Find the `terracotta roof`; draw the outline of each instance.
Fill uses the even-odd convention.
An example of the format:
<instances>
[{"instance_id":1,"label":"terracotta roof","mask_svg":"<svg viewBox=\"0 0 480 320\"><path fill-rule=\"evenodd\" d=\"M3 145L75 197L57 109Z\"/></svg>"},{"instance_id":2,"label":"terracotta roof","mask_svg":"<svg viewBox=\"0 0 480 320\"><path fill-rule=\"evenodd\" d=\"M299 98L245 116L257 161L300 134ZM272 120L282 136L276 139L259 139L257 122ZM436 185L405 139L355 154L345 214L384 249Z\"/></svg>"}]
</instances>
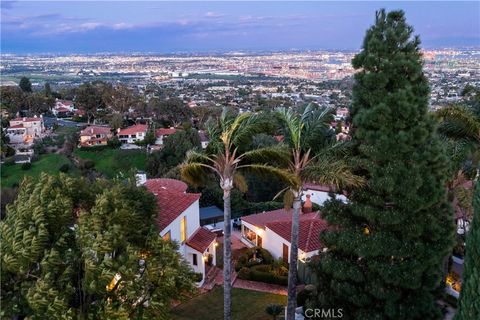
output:
<instances>
[{"instance_id":1,"label":"terracotta roof","mask_svg":"<svg viewBox=\"0 0 480 320\"><path fill-rule=\"evenodd\" d=\"M144 124L138 124L126 128L119 131L118 135L130 135L135 134L139 132L145 132L148 130L148 126Z\"/></svg>"},{"instance_id":2,"label":"terracotta roof","mask_svg":"<svg viewBox=\"0 0 480 320\"><path fill-rule=\"evenodd\" d=\"M44 120L40 117L28 117L24 118L16 118L9 121L17 121L28 122L40 121Z\"/></svg>"},{"instance_id":3,"label":"terracotta roof","mask_svg":"<svg viewBox=\"0 0 480 320\"><path fill-rule=\"evenodd\" d=\"M59 107L55 109L57 112L70 112L70 110L64 107Z\"/></svg>"},{"instance_id":4,"label":"terracotta roof","mask_svg":"<svg viewBox=\"0 0 480 320\"><path fill-rule=\"evenodd\" d=\"M201 194L183 193L176 191L166 190L158 192L154 192L155 196L156 196L159 209L159 213L157 218L157 222L160 232L164 229L171 223L188 208L195 202L199 200Z\"/></svg>"},{"instance_id":5,"label":"terracotta roof","mask_svg":"<svg viewBox=\"0 0 480 320\"><path fill-rule=\"evenodd\" d=\"M323 246L320 241L319 237L320 233L328 228L327 223L323 220L318 218L314 219L305 219L299 221L299 249L305 252L309 252L321 249ZM290 242L291 236L291 221L284 221L278 222L268 223L266 227L268 228L286 240Z\"/></svg>"},{"instance_id":6,"label":"terracotta roof","mask_svg":"<svg viewBox=\"0 0 480 320\"><path fill-rule=\"evenodd\" d=\"M244 216L241 219L246 222L261 228L265 228L265 226L269 223L281 221L286 222L291 221L292 217L293 210L277 209L279 210L275 210L267 212ZM300 213L300 220L318 218L318 211L304 214Z\"/></svg>"},{"instance_id":7,"label":"terracotta roof","mask_svg":"<svg viewBox=\"0 0 480 320\"><path fill-rule=\"evenodd\" d=\"M148 179L144 184L150 192L155 193L166 190L173 191L175 191L183 193L187 190L188 186L183 182L179 180L173 179L161 178L157 178L159 179Z\"/></svg>"},{"instance_id":8,"label":"terracotta roof","mask_svg":"<svg viewBox=\"0 0 480 320\"><path fill-rule=\"evenodd\" d=\"M282 135L276 135L273 137L277 140L275 141L282 142L284 140L284 136Z\"/></svg>"},{"instance_id":9,"label":"terracotta roof","mask_svg":"<svg viewBox=\"0 0 480 320\"><path fill-rule=\"evenodd\" d=\"M19 124L18 125L10 126L8 129L7 127L7 131L9 129L15 129L24 128L23 124Z\"/></svg>"},{"instance_id":10,"label":"terracotta roof","mask_svg":"<svg viewBox=\"0 0 480 320\"><path fill-rule=\"evenodd\" d=\"M75 112L74 113L78 115L85 115L85 111L83 110L75 110Z\"/></svg>"},{"instance_id":11,"label":"terracotta roof","mask_svg":"<svg viewBox=\"0 0 480 320\"><path fill-rule=\"evenodd\" d=\"M58 103L60 103L66 106L70 106L73 105L73 101L62 100L58 100Z\"/></svg>"},{"instance_id":12,"label":"terracotta roof","mask_svg":"<svg viewBox=\"0 0 480 320\"><path fill-rule=\"evenodd\" d=\"M157 137L161 136L174 134L177 130L178 129L172 128L161 128L156 130L156 135Z\"/></svg>"},{"instance_id":13,"label":"terracotta roof","mask_svg":"<svg viewBox=\"0 0 480 320\"><path fill-rule=\"evenodd\" d=\"M111 134L111 129L110 127L96 126L89 126L80 132L80 136L90 136L100 134L104 134L106 135Z\"/></svg>"},{"instance_id":14,"label":"terracotta roof","mask_svg":"<svg viewBox=\"0 0 480 320\"><path fill-rule=\"evenodd\" d=\"M205 251L216 238L216 234L213 233L205 228L201 227L202 228L198 228L195 232L186 242L187 245L201 253L205 252Z\"/></svg>"}]
</instances>

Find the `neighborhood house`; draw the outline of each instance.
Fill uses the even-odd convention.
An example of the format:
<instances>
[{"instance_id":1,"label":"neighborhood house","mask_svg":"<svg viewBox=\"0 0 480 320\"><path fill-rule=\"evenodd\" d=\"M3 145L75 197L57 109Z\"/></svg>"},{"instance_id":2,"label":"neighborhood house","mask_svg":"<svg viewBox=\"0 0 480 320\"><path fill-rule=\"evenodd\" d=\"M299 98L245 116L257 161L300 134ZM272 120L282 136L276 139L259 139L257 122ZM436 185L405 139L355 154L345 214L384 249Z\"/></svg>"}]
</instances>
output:
<instances>
[{"instance_id":1,"label":"neighborhood house","mask_svg":"<svg viewBox=\"0 0 480 320\"><path fill-rule=\"evenodd\" d=\"M249 247L259 246L269 251L275 259L281 258L284 262L289 263L292 216L293 210L278 209L273 211L265 212L242 217L241 228L241 241ZM321 219L319 212L300 213L299 226L299 237L298 256L300 261L304 262L313 256L317 254L319 250L323 248L318 236L323 230L327 229L327 223Z\"/></svg>"},{"instance_id":2,"label":"neighborhood house","mask_svg":"<svg viewBox=\"0 0 480 320\"><path fill-rule=\"evenodd\" d=\"M172 127L173 128L162 128L158 129L155 131L156 139L155 144L158 145L163 146L163 145L165 142L165 138L173 134L177 131L176 129Z\"/></svg>"},{"instance_id":3,"label":"neighborhood house","mask_svg":"<svg viewBox=\"0 0 480 320\"><path fill-rule=\"evenodd\" d=\"M98 126L89 126L80 132L80 147L85 147L107 145L108 141L113 135L110 127Z\"/></svg>"},{"instance_id":4,"label":"neighborhood house","mask_svg":"<svg viewBox=\"0 0 480 320\"><path fill-rule=\"evenodd\" d=\"M145 138L148 130L148 126L145 124L138 124L126 128L124 129L118 129L118 137L121 143L125 143L132 144L139 141L143 141Z\"/></svg>"},{"instance_id":5,"label":"neighborhood house","mask_svg":"<svg viewBox=\"0 0 480 320\"><path fill-rule=\"evenodd\" d=\"M17 118L10 120L10 127L6 131L6 135L10 138L10 143L15 144L25 144L27 145L33 143L34 139L39 137L45 130L44 124L42 115L39 117L35 116L30 118Z\"/></svg>"}]
</instances>

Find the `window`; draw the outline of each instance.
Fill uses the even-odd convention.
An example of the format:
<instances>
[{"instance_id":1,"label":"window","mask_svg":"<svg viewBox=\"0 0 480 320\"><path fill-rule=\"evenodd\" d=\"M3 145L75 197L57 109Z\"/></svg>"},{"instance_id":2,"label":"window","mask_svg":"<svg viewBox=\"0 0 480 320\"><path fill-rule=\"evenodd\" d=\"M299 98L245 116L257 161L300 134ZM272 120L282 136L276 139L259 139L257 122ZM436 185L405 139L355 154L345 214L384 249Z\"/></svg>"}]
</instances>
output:
<instances>
[{"instance_id":1,"label":"window","mask_svg":"<svg viewBox=\"0 0 480 320\"><path fill-rule=\"evenodd\" d=\"M164 239L162 240L170 241L171 239L171 234L170 229L168 232L164 234L162 238Z\"/></svg>"},{"instance_id":2,"label":"window","mask_svg":"<svg viewBox=\"0 0 480 320\"><path fill-rule=\"evenodd\" d=\"M243 224L243 229L242 236L246 239L253 243L254 245L256 242L256 233L244 225Z\"/></svg>"},{"instance_id":3,"label":"window","mask_svg":"<svg viewBox=\"0 0 480 320\"><path fill-rule=\"evenodd\" d=\"M198 264L197 258L197 254L192 254L193 258L193 265L197 266Z\"/></svg>"},{"instance_id":4,"label":"window","mask_svg":"<svg viewBox=\"0 0 480 320\"><path fill-rule=\"evenodd\" d=\"M187 229L186 216L184 216L181 220L181 231L180 229L181 235L181 241L182 243L186 241L187 235Z\"/></svg>"}]
</instances>

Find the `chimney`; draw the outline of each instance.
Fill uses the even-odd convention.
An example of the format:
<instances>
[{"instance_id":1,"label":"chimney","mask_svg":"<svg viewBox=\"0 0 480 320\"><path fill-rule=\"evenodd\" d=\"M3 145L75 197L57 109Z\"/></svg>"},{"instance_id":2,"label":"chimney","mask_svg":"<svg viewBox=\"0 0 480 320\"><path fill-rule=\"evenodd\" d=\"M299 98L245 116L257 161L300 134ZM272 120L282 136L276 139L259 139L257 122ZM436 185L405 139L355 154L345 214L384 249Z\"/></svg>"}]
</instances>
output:
<instances>
[{"instance_id":1,"label":"chimney","mask_svg":"<svg viewBox=\"0 0 480 320\"><path fill-rule=\"evenodd\" d=\"M312 212L312 203L310 199L311 195L307 194L306 197L305 203L304 203L302 211L303 213L307 213Z\"/></svg>"}]
</instances>

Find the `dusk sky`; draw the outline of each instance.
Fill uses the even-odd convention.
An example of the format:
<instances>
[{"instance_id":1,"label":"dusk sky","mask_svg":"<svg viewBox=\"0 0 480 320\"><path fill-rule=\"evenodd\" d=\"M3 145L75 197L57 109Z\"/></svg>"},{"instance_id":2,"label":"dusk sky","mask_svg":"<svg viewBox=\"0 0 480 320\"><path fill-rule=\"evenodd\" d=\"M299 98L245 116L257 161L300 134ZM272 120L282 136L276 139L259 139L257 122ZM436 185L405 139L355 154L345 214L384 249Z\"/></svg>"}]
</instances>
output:
<instances>
[{"instance_id":1,"label":"dusk sky","mask_svg":"<svg viewBox=\"0 0 480 320\"><path fill-rule=\"evenodd\" d=\"M366 2L207 2L203 1L185 2L143 1L7 1L1 0L1 53L84 53L107 52L153 52L166 53L182 51L193 52L243 50L326 49L360 49L365 31L374 21L375 10L380 8L404 10L410 24L414 26L416 34L420 34L424 47L429 48L461 46L480 46L480 2L393 2L388 1Z\"/></svg>"}]
</instances>

